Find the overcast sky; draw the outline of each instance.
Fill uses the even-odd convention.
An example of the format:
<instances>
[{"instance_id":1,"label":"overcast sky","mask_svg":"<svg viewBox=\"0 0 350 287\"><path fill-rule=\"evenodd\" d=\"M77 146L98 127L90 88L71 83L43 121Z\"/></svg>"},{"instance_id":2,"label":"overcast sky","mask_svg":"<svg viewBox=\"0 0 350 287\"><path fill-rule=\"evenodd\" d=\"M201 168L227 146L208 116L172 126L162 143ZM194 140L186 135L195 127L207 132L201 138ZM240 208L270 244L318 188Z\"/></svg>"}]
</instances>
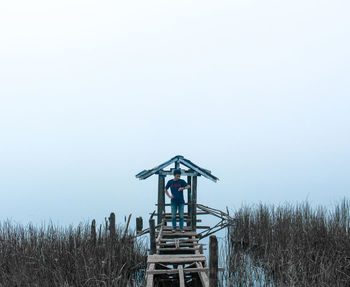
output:
<instances>
[{"instance_id":1,"label":"overcast sky","mask_svg":"<svg viewBox=\"0 0 350 287\"><path fill-rule=\"evenodd\" d=\"M134 177L141 170L151 168L179 154L212 171L220 180L217 184L200 177L198 189L198 202L218 208L237 208L243 204L297 202L306 201L331 207L350 192L350 113L350 1L299 0L289 1L234 0L224 1L61 1L1 1L0 9L0 221L9 218L22 223L49 221L67 224L94 218L101 220L114 210L119 221L129 213L145 216L155 208L157 189L155 176L141 182Z\"/></svg>"}]
</instances>

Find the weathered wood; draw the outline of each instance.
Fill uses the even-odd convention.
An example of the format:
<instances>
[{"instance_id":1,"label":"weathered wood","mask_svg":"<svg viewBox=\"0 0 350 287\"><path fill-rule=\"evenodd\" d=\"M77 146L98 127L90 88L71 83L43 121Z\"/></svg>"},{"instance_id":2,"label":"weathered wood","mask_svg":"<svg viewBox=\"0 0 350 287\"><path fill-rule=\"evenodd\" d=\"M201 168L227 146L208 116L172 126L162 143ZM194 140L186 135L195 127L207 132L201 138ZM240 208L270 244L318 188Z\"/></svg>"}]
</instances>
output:
<instances>
[{"instance_id":1,"label":"weathered wood","mask_svg":"<svg viewBox=\"0 0 350 287\"><path fill-rule=\"evenodd\" d=\"M146 274L147 278L147 283L146 287L154 287L154 276L151 272L150 274ZM147 270L151 271L155 270L155 264L150 264L149 269Z\"/></svg>"},{"instance_id":2,"label":"weathered wood","mask_svg":"<svg viewBox=\"0 0 350 287\"><path fill-rule=\"evenodd\" d=\"M169 243L160 243L158 244L162 247L170 246L169 247L177 246L178 247L191 247L193 246L193 242L187 242L189 243L184 242L176 241L175 242Z\"/></svg>"},{"instance_id":3,"label":"weathered wood","mask_svg":"<svg viewBox=\"0 0 350 287\"><path fill-rule=\"evenodd\" d=\"M178 267L179 273L179 279L180 287L185 287L184 276L184 274L183 265L179 265Z\"/></svg>"},{"instance_id":4,"label":"weathered wood","mask_svg":"<svg viewBox=\"0 0 350 287\"><path fill-rule=\"evenodd\" d=\"M180 251L178 250L187 251L191 251L200 250L200 247L185 247L181 246L183 247L162 247L157 250L160 251Z\"/></svg>"},{"instance_id":5,"label":"weathered wood","mask_svg":"<svg viewBox=\"0 0 350 287\"><path fill-rule=\"evenodd\" d=\"M162 269L160 270L147 270L146 273L149 274L176 274L180 271L177 269ZM209 271L209 267L204 267L202 268L183 268L183 272L186 273L207 272Z\"/></svg>"},{"instance_id":6,"label":"weathered wood","mask_svg":"<svg viewBox=\"0 0 350 287\"><path fill-rule=\"evenodd\" d=\"M197 242L201 239L197 238L193 238L185 239L169 238L163 238L159 241L162 242L171 242L179 240L179 242L195 242L193 241Z\"/></svg>"},{"instance_id":7,"label":"weathered wood","mask_svg":"<svg viewBox=\"0 0 350 287\"><path fill-rule=\"evenodd\" d=\"M198 274L199 276L203 287L209 287L209 280L207 274L204 272L198 272ZM201 262L196 262L196 264L197 268L201 269L204 268Z\"/></svg>"},{"instance_id":8,"label":"weathered wood","mask_svg":"<svg viewBox=\"0 0 350 287\"><path fill-rule=\"evenodd\" d=\"M159 175L158 178L158 206L157 216L158 220L157 222L159 225L162 221L163 215L165 211L165 191L164 193L165 185L165 176L161 175Z\"/></svg>"},{"instance_id":9,"label":"weathered wood","mask_svg":"<svg viewBox=\"0 0 350 287\"><path fill-rule=\"evenodd\" d=\"M197 209L197 176L194 176L192 179L192 201L191 214L192 218L191 222L192 230L196 231L197 214L196 215Z\"/></svg>"},{"instance_id":10,"label":"weathered wood","mask_svg":"<svg viewBox=\"0 0 350 287\"><path fill-rule=\"evenodd\" d=\"M171 159L153 168L148 170L144 170L135 175L137 176L136 177L143 180L157 173L161 173L163 169L170 165L170 164L175 163L175 167L176 169L180 168L180 164L184 165L185 166L191 170L191 172L194 171L199 175L197 176L201 175L215 182L219 179L210 173L212 172L208 170L200 167L195 164L189 160L180 155L177 155Z\"/></svg>"},{"instance_id":11,"label":"weathered wood","mask_svg":"<svg viewBox=\"0 0 350 287\"><path fill-rule=\"evenodd\" d=\"M110 238L113 242L115 240L116 232L115 217L115 213L112 212L110 215L109 220L109 228L110 234Z\"/></svg>"},{"instance_id":12,"label":"weathered wood","mask_svg":"<svg viewBox=\"0 0 350 287\"><path fill-rule=\"evenodd\" d=\"M189 237L194 235L198 235L197 234L196 232L191 232L185 231L184 233L177 231L174 233L168 231L164 231L163 234L164 239L166 236L177 237Z\"/></svg>"},{"instance_id":13,"label":"weathered wood","mask_svg":"<svg viewBox=\"0 0 350 287\"><path fill-rule=\"evenodd\" d=\"M217 239L215 235L211 235L209 239L209 287L218 287L218 244Z\"/></svg>"},{"instance_id":14,"label":"weathered wood","mask_svg":"<svg viewBox=\"0 0 350 287\"><path fill-rule=\"evenodd\" d=\"M165 218L166 222L170 222L173 220L170 218ZM196 222L199 223L197 222L202 222L202 220L201 219L197 219ZM184 221L188 220L186 219L188 218L184 218ZM179 217L176 218L179 219Z\"/></svg>"},{"instance_id":15,"label":"weathered wood","mask_svg":"<svg viewBox=\"0 0 350 287\"><path fill-rule=\"evenodd\" d=\"M142 217L137 217L136 220L136 229L137 233L141 232L143 228L143 221Z\"/></svg>"},{"instance_id":16,"label":"weathered wood","mask_svg":"<svg viewBox=\"0 0 350 287\"><path fill-rule=\"evenodd\" d=\"M177 264L186 263L190 263L198 261L198 262L202 261L206 261L206 259L205 255L201 255L191 254L188 255L184 254L178 254L174 255L152 255L148 256L147 263L165 263L174 264L179 263Z\"/></svg>"},{"instance_id":17,"label":"weathered wood","mask_svg":"<svg viewBox=\"0 0 350 287\"><path fill-rule=\"evenodd\" d=\"M212 175L210 171L205 169L201 168L188 160L183 158L181 158L179 159L180 163L189 168L197 172L203 176L215 182L217 182L218 178L216 176Z\"/></svg>"},{"instance_id":18,"label":"weathered wood","mask_svg":"<svg viewBox=\"0 0 350 287\"><path fill-rule=\"evenodd\" d=\"M181 175L184 176L193 176L195 175L202 176L196 172L192 171L187 171L183 169L181 169ZM169 170L161 170L157 172L156 173L156 174L167 175L173 175L173 169Z\"/></svg>"},{"instance_id":19,"label":"weathered wood","mask_svg":"<svg viewBox=\"0 0 350 287\"><path fill-rule=\"evenodd\" d=\"M191 176L187 176L187 182L190 186L187 193L187 200L188 204L187 208L189 217L187 220L187 226L191 226L191 221L192 215L191 217L192 203L192 178Z\"/></svg>"},{"instance_id":20,"label":"weathered wood","mask_svg":"<svg viewBox=\"0 0 350 287\"><path fill-rule=\"evenodd\" d=\"M180 167L180 162L178 158L175 162L175 169L179 169Z\"/></svg>"},{"instance_id":21,"label":"weathered wood","mask_svg":"<svg viewBox=\"0 0 350 287\"><path fill-rule=\"evenodd\" d=\"M156 252L156 245L155 228L155 220L153 219L152 218L149 222L150 230L150 244L151 254L155 254Z\"/></svg>"}]
</instances>

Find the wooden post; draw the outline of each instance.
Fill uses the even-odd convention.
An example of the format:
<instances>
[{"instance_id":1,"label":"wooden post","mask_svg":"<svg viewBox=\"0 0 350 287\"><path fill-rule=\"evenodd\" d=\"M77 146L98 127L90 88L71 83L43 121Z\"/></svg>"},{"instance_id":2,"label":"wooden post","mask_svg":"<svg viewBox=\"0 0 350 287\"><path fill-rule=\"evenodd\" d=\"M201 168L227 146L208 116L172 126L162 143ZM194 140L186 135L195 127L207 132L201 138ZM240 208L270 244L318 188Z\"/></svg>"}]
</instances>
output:
<instances>
[{"instance_id":1,"label":"wooden post","mask_svg":"<svg viewBox=\"0 0 350 287\"><path fill-rule=\"evenodd\" d=\"M156 254L156 246L155 229L155 221L154 219L150 219L149 221L150 235L150 249L151 255L154 254Z\"/></svg>"},{"instance_id":2,"label":"wooden post","mask_svg":"<svg viewBox=\"0 0 350 287\"><path fill-rule=\"evenodd\" d=\"M109 225L110 237L112 241L114 241L116 233L115 218L115 214L113 212L110 214L109 221Z\"/></svg>"},{"instance_id":3,"label":"wooden post","mask_svg":"<svg viewBox=\"0 0 350 287\"><path fill-rule=\"evenodd\" d=\"M142 217L137 217L136 220L136 232L138 233L142 231L143 227L143 221Z\"/></svg>"},{"instance_id":4,"label":"wooden post","mask_svg":"<svg viewBox=\"0 0 350 287\"><path fill-rule=\"evenodd\" d=\"M211 235L213 236L210 236L209 249L209 287L218 287L218 244L217 239L215 235Z\"/></svg>"},{"instance_id":5,"label":"wooden post","mask_svg":"<svg viewBox=\"0 0 350 287\"><path fill-rule=\"evenodd\" d=\"M96 231L96 223L95 219L92 220L91 229L91 242L93 246L96 246L96 240L97 236Z\"/></svg>"},{"instance_id":6,"label":"wooden post","mask_svg":"<svg viewBox=\"0 0 350 287\"><path fill-rule=\"evenodd\" d=\"M195 231L196 231L196 220L197 220L196 216L197 206L196 208L197 202L197 176L193 176L192 181L192 202L191 213L192 221L192 230Z\"/></svg>"},{"instance_id":7,"label":"wooden post","mask_svg":"<svg viewBox=\"0 0 350 287\"><path fill-rule=\"evenodd\" d=\"M187 176L187 183L191 186L188 190L187 197L187 201L188 205L187 207L188 213L187 226L191 226L191 222L192 214L191 216L192 204L192 180L191 176Z\"/></svg>"},{"instance_id":8,"label":"wooden post","mask_svg":"<svg viewBox=\"0 0 350 287\"><path fill-rule=\"evenodd\" d=\"M165 195L164 191L165 187L165 176L161 174L159 174L158 179L158 209L157 224L159 224L161 223L164 216L165 208Z\"/></svg>"}]
</instances>

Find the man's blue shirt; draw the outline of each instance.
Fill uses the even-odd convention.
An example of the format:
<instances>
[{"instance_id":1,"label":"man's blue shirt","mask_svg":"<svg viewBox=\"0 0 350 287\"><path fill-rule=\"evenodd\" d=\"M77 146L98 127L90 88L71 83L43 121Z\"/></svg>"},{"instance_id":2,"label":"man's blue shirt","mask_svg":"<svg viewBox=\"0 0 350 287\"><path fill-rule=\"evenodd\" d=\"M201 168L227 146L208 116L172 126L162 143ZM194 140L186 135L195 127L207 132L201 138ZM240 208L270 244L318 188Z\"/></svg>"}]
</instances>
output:
<instances>
[{"instance_id":1,"label":"man's blue shirt","mask_svg":"<svg viewBox=\"0 0 350 287\"><path fill-rule=\"evenodd\" d=\"M183 191L178 191L178 189L182 187L186 187L188 185L187 182L181 179L175 181L175 180L172 179L168 181L165 188L167 189L170 187L172 195L175 197L171 199L171 202L178 203L184 203Z\"/></svg>"}]
</instances>

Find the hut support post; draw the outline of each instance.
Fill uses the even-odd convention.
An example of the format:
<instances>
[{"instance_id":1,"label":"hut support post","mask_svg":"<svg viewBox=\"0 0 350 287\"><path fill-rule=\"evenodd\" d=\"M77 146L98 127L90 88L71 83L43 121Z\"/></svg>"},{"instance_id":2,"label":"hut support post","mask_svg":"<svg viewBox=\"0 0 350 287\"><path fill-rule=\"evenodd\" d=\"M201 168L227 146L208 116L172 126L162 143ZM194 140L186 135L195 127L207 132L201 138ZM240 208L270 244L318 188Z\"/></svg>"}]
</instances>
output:
<instances>
[{"instance_id":1,"label":"hut support post","mask_svg":"<svg viewBox=\"0 0 350 287\"><path fill-rule=\"evenodd\" d=\"M161 223L164 216L165 210L165 195L164 191L165 187L165 176L161 174L159 174L158 179L158 215L157 224L159 224Z\"/></svg>"},{"instance_id":2,"label":"hut support post","mask_svg":"<svg viewBox=\"0 0 350 287\"><path fill-rule=\"evenodd\" d=\"M197 219L196 215L197 207L196 208L197 202L197 176L193 176L192 179L192 188L191 186L192 194L192 201L191 212L192 230L195 231L196 231L196 223Z\"/></svg>"},{"instance_id":3,"label":"hut support post","mask_svg":"<svg viewBox=\"0 0 350 287\"><path fill-rule=\"evenodd\" d=\"M187 176L187 182L190 186L190 188L188 190L187 196L188 196L187 200L188 206L187 205L188 213L187 226L191 226L191 222L192 214L191 216L192 204L192 178L191 176Z\"/></svg>"}]
</instances>

